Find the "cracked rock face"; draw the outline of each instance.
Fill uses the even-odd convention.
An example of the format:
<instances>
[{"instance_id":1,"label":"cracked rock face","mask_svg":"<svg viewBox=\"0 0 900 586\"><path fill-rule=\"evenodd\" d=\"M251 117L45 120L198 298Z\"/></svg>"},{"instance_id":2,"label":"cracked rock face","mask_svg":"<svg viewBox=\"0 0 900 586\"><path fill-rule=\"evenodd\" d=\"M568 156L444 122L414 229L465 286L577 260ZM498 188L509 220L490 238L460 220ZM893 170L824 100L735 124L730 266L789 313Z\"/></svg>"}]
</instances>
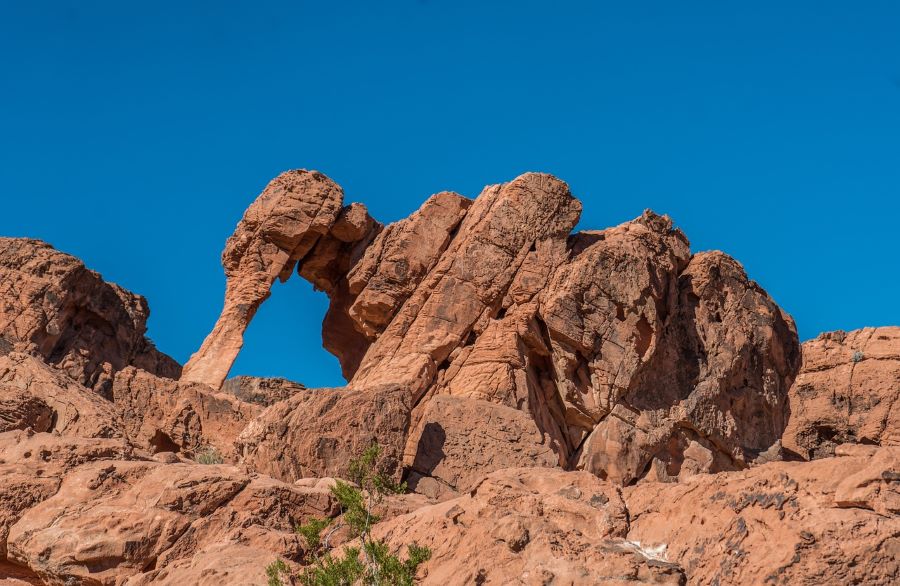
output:
<instances>
[{"instance_id":1,"label":"cracked rock face","mask_svg":"<svg viewBox=\"0 0 900 586\"><path fill-rule=\"evenodd\" d=\"M409 425L411 396L407 389L392 384L365 392L342 389L315 389L296 392L290 398L270 406L245 427L235 442L244 463L259 471L286 481L293 481L304 478L330 476L346 477L350 461L376 442L382 447L380 465L385 473L399 481L402 474L402 456Z\"/></svg>"},{"instance_id":2,"label":"cracked rock face","mask_svg":"<svg viewBox=\"0 0 900 586\"><path fill-rule=\"evenodd\" d=\"M203 384L162 379L130 366L116 374L113 389L113 403L123 423L124 431L133 445L151 453L170 452L195 455L211 448L226 461L233 462L237 459L233 443L241 431L264 409L260 405L242 400L228 393L215 390Z\"/></svg>"},{"instance_id":3,"label":"cracked rock face","mask_svg":"<svg viewBox=\"0 0 900 586\"><path fill-rule=\"evenodd\" d=\"M43 584L207 584L215 586L266 583L266 565L279 558L298 572L312 558L295 525L342 513L328 487L347 474L349 461L377 440L384 471L416 492L391 496L378 505L373 532L396 551L415 541L433 552L417 577L425 584L894 584L900 580L900 454L897 447L898 327L829 333L804 345L800 376L800 348L792 321L734 260L719 251L692 253L687 239L667 217L650 212L616 227L572 233L582 207L564 182L533 172L485 190L475 201L447 191L431 196L410 218L382 227L359 202L344 206L342 190L320 172L294 170L277 177L247 211L222 254L228 283L221 319L178 381L178 366L143 338L148 308L142 298L105 282L75 259L34 240L0 240L0 582ZM349 385L339 389L310 389L283 379L238 377L222 384L242 344L243 331L275 281L297 273L330 297L322 344L338 357ZM328 542L338 553L353 540L338 520Z\"/></svg>"},{"instance_id":4,"label":"cracked rock face","mask_svg":"<svg viewBox=\"0 0 900 586\"><path fill-rule=\"evenodd\" d=\"M478 410L475 400L521 412L523 419L512 426L537 446L529 463L583 469L625 485L644 478L675 480L695 473L740 469L779 455L778 441L787 422L787 392L799 367L800 353L794 323L733 259L718 251L692 255L687 238L667 218L648 211L633 221L606 230L572 233L583 207L564 182L547 174L527 173L506 184L487 187L474 202L448 191L433 196L411 217L382 228L359 203L342 208L342 191L321 174L297 170L276 178L248 210L222 255L228 281L225 309L213 332L185 369L184 378L219 387L240 346L240 335L277 276L287 277L296 261L298 273L332 298L323 326L324 345L339 357L351 390L364 393L382 385L400 385L411 393L413 426L404 462L411 467L434 399L455 396L459 410ZM444 467L485 473L474 452L444 453ZM502 440L476 449L498 454ZM448 446L465 444L460 438L447 437ZM451 426L447 434L464 433L464 426Z\"/></svg>"},{"instance_id":5,"label":"cracked rock face","mask_svg":"<svg viewBox=\"0 0 900 586\"><path fill-rule=\"evenodd\" d=\"M114 284L104 282L98 274L86 268L79 259L58 251L42 241L20 238L0 238L0 336L6 341L0 344L0 355L4 345L34 354L62 370L78 382L103 394L108 394L115 372L131 364L163 377L178 378L181 368L175 361L158 351L145 336L149 308L145 299Z\"/></svg>"},{"instance_id":6,"label":"cracked rock face","mask_svg":"<svg viewBox=\"0 0 900 586\"><path fill-rule=\"evenodd\" d=\"M52 432L64 436L107 438L124 436L123 424L114 405L110 402L53 367L28 354L13 352L0 357L0 424L4 431L15 429L30 429L41 432Z\"/></svg>"},{"instance_id":7,"label":"cracked rock face","mask_svg":"<svg viewBox=\"0 0 900 586\"><path fill-rule=\"evenodd\" d=\"M791 417L783 438L783 447L802 459L814 459L833 455L836 447L843 443L857 443L888 446L900 446L900 327L879 327L856 330L848 333L841 331L826 333L803 344L803 365L790 394Z\"/></svg>"},{"instance_id":8,"label":"cracked rock face","mask_svg":"<svg viewBox=\"0 0 900 586\"><path fill-rule=\"evenodd\" d=\"M433 554L423 584L465 585L470 584L500 585L515 584L685 584L684 570L676 565L641 554L626 539L629 527L628 511L619 489L587 473L535 468L511 468L490 474L464 496L420 509L376 526L376 535L397 546L414 541L431 549Z\"/></svg>"},{"instance_id":9,"label":"cracked rock face","mask_svg":"<svg viewBox=\"0 0 900 586\"><path fill-rule=\"evenodd\" d=\"M745 471L726 474L694 476L690 482L673 484L647 483L624 489L631 521L627 539L651 546L664 545L668 560L689 570L691 584L895 584L900 577L900 486L896 480L900 464L899 448L870 448L865 451L848 451L846 456L807 463L774 462Z\"/></svg>"},{"instance_id":10,"label":"cracked rock face","mask_svg":"<svg viewBox=\"0 0 900 586\"><path fill-rule=\"evenodd\" d=\"M227 280L224 307L217 323L200 348L185 365L182 380L207 384L216 389L220 388L243 344L243 333L260 305L270 294L270 288L276 278L287 279L298 260L302 259L334 223L342 206L343 194L339 186L320 173L301 170L282 174L271 182L248 209L229 240L221 257Z\"/></svg>"}]
</instances>

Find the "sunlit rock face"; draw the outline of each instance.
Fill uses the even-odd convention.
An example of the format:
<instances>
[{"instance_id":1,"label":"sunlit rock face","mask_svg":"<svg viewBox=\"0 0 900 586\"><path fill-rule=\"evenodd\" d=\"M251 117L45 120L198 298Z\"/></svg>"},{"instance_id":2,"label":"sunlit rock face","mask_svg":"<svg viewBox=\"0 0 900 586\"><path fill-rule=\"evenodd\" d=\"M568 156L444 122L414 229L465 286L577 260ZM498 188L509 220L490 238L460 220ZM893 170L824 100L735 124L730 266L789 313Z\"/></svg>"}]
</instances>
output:
<instances>
[{"instance_id":1,"label":"sunlit rock face","mask_svg":"<svg viewBox=\"0 0 900 586\"><path fill-rule=\"evenodd\" d=\"M840 331L825 333L803 344L803 365L789 396L791 417L783 439L783 446L794 458L811 459L833 456L837 447L844 443L854 443L900 447L900 327L871 327L849 332Z\"/></svg>"},{"instance_id":2,"label":"sunlit rock face","mask_svg":"<svg viewBox=\"0 0 900 586\"><path fill-rule=\"evenodd\" d=\"M531 429L523 434L553 452L556 466L583 469L624 484L646 477L669 481L695 473L739 469L779 453L778 441L787 422L787 394L800 363L799 347L794 323L733 259L718 251L692 255L687 238L666 217L650 212L612 229L572 233L583 207L564 182L547 174L527 173L506 184L487 187L474 201L446 191L432 196L408 218L382 228L359 203L343 207L343 191L319 172L295 171L278 176L249 208L222 255L228 281L224 310L212 333L187 365L183 378L219 388L241 346L241 335L276 277L287 278L294 269L332 299L323 327L324 346L338 356L350 388L360 391L388 385L402 385L412 396L412 430L406 449L406 464L411 465L426 426L419 424L435 396L452 396L461 401L480 401L522 412ZM465 450L446 459L466 457Z\"/></svg>"},{"instance_id":3,"label":"sunlit rock face","mask_svg":"<svg viewBox=\"0 0 900 586\"><path fill-rule=\"evenodd\" d=\"M375 443L381 446L377 464L393 481L407 481L410 493L391 495L378 503L371 532L396 552L415 541L433 553L416 576L423 584L892 584L900 580L900 458L895 404L900 338L895 327L825 334L801 348L792 321L731 257L717 251L692 253L687 239L668 217L649 212L613 228L575 232L582 206L563 181L534 172L485 189L475 200L444 191L433 195L409 218L383 227L360 203L345 204L342 189L319 172L291 171L273 180L245 214L222 254L227 281L224 309L215 327L177 381L180 367L144 339L147 303L87 270L80 262L37 241L0 238L0 579L39 584L266 584L266 567L279 558L296 577L316 556L295 527L314 518L334 518L326 539L334 553L353 543L330 487L351 473L350 461ZM276 279L290 279L295 272L331 298L322 331L323 345L338 357L349 384L337 389L310 389L282 378L226 377L243 342L243 332Z\"/></svg>"},{"instance_id":4,"label":"sunlit rock face","mask_svg":"<svg viewBox=\"0 0 900 586\"><path fill-rule=\"evenodd\" d=\"M111 283L104 282L99 274L90 270L77 258L56 250L50 245L38 240L0 237L0 354L16 349L38 356L61 370L81 384L105 395L109 393L115 373L128 365L133 365L157 375L177 379L182 369L174 360L158 351L145 335L149 309L146 299Z\"/></svg>"}]
</instances>

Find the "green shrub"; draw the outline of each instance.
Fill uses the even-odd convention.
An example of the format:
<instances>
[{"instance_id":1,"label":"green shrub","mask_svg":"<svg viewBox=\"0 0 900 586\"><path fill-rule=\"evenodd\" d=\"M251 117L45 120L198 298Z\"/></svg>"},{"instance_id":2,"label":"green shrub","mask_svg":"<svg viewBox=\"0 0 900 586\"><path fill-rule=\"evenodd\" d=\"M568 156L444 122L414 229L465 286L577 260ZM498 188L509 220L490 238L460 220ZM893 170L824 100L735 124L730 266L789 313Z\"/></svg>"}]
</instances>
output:
<instances>
[{"instance_id":1,"label":"green shrub","mask_svg":"<svg viewBox=\"0 0 900 586\"><path fill-rule=\"evenodd\" d=\"M281 579L283 575L288 576L290 575L290 571L284 560L278 559L266 567L266 574L268 578L268 586L285 586Z\"/></svg>"},{"instance_id":2,"label":"green shrub","mask_svg":"<svg viewBox=\"0 0 900 586\"><path fill-rule=\"evenodd\" d=\"M321 532L331 523L331 519L324 519L312 518L304 524L298 525L295 529L296 532L304 537L311 552L317 552L321 544Z\"/></svg>"},{"instance_id":3,"label":"green shrub","mask_svg":"<svg viewBox=\"0 0 900 586\"><path fill-rule=\"evenodd\" d=\"M364 566L360 559L360 549L352 548L346 548L342 557L334 557L329 553L317 559L315 565L305 570L299 577L300 583L304 586L349 586L355 584L359 581L365 570Z\"/></svg>"},{"instance_id":4,"label":"green shrub","mask_svg":"<svg viewBox=\"0 0 900 586\"><path fill-rule=\"evenodd\" d=\"M200 464L207 465L215 465L224 463L224 458L214 446L204 446L197 451L195 455L195 461Z\"/></svg>"},{"instance_id":5,"label":"green shrub","mask_svg":"<svg viewBox=\"0 0 900 586\"><path fill-rule=\"evenodd\" d=\"M382 452L377 443L349 462L349 482L338 480L330 491L341 506L340 524L334 527L347 526L354 537L359 537L362 548L347 547L340 556L327 551L327 539L322 544L322 531L332 524L330 520L313 518L295 528L306 540L312 558L311 562L297 578L302 586L351 586L357 584L368 586L414 586L417 568L431 557L430 549L413 544L407 546L407 559L402 561L391 553L387 544L372 537L370 529L380 518L373 513L373 507L380 503L386 495L406 492L406 483L396 484L378 468L378 458ZM278 560L266 568L270 586L283 586L282 577L285 573L292 584L293 580L284 563Z\"/></svg>"}]
</instances>

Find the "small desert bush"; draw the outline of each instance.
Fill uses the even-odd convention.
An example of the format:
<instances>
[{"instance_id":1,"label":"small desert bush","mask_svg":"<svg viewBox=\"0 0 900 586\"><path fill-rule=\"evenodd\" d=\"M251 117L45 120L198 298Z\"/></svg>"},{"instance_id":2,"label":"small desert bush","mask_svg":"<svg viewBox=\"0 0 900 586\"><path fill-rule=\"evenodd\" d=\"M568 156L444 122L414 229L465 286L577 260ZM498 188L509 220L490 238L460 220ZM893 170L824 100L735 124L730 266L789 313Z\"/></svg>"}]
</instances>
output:
<instances>
[{"instance_id":1,"label":"small desert bush","mask_svg":"<svg viewBox=\"0 0 900 586\"><path fill-rule=\"evenodd\" d=\"M380 519L372 510L386 495L406 492L406 483L397 484L379 470L377 464L381 449L376 443L349 463L349 482L338 480L331 490L341 508L341 514L323 540L322 534L332 523L331 519L312 519L296 527L296 532L303 536L308 546L307 567L298 575L293 575L283 560L276 560L266 568L270 586L282 586L298 583L304 586L349 586L360 584L367 586L414 586L417 568L431 557L431 551L414 543L407 546L406 560L392 554L387 544L372 537L370 529ZM329 550L328 537L341 526L347 526L352 535L360 539L362 547L347 547L340 553Z\"/></svg>"},{"instance_id":2,"label":"small desert bush","mask_svg":"<svg viewBox=\"0 0 900 586\"><path fill-rule=\"evenodd\" d=\"M280 559L278 559L267 566L265 571L268 579L267 586L283 586L282 577L290 577L290 570L284 561Z\"/></svg>"},{"instance_id":3,"label":"small desert bush","mask_svg":"<svg viewBox=\"0 0 900 586\"><path fill-rule=\"evenodd\" d=\"M195 457L195 461L200 464L209 465L224 464L224 459L217 449L211 446L205 446L196 451Z\"/></svg>"}]
</instances>

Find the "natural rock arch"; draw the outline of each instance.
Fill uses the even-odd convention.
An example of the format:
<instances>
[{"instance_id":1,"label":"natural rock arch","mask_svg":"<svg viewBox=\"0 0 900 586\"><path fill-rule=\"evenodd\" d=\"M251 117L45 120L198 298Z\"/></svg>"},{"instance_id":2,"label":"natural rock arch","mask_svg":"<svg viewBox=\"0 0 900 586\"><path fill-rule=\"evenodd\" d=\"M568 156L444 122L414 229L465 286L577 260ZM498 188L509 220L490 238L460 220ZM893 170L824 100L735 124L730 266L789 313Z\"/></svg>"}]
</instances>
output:
<instances>
[{"instance_id":1,"label":"natural rock arch","mask_svg":"<svg viewBox=\"0 0 900 586\"><path fill-rule=\"evenodd\" d=\"M647 475L666 480L695 472L741 468L774 450L786 423L788 389L799 367L799 345L793 322L733 259L719 252L691 254L688 240L669 218L648 211L635 220L606 230L572 233L582 208L565 183L547 174L528 173L502 185L489 186L473 201L448 191L434 195L411 217L384 227L370 217L362 204L343 205L343 190L318 171L290 171L273 180L245 214L222 253L227 281L224 309L215 328L184 369L183 379L220 388L242 344L244 331L276 278L287 279L294 270L330 296L330 306L323 324L323 345L338 357L350 389L363 392L393 384L408 389L413 409L406 462L414 468L416 452L435 409L426 409L432 398L442 394L462 401L442 401L442 418L460 423L457 430L445 429L444 460L452 477L452 460L493 448L460 441L472 402L514 435L553 449L556 466L585 469L626 484ZM545 449L530 452L546 460Z\"/></svg>"}]
</instances>

